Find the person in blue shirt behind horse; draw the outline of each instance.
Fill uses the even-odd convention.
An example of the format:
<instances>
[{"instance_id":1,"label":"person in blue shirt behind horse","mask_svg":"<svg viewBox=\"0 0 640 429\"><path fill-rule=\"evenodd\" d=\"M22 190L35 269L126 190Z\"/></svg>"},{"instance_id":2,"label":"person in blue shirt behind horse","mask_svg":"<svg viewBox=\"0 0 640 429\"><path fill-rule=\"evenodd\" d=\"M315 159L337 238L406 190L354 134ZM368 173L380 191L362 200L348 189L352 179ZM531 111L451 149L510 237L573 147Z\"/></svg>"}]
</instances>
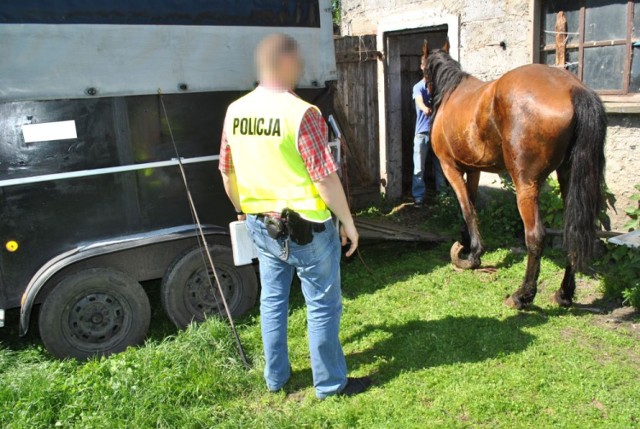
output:
<instances>
[{"instance_id":1,"label":"person in blue shirt behind horse","mask_svg":"<svg viewBox=\"0 0 640 429\"><path fill-rule=\"evenodd\" d=\"M418 208L422 206L426 190L424 179L424 169L426 157L431 145L429 136L432 122L432 107L431 96L426 85L426 77L423 77L419 82L414 85L412 98L414 99L417 114L415 131L413 159L414 167L412 183L412 193L414 200L414 205ZM436 192L443 192L445 185L445 178L439 161L435 154L432 154L435 176L435 182ZM420 68L424 74L426 64L423 57Z\"/></svg>"}]
</instances>

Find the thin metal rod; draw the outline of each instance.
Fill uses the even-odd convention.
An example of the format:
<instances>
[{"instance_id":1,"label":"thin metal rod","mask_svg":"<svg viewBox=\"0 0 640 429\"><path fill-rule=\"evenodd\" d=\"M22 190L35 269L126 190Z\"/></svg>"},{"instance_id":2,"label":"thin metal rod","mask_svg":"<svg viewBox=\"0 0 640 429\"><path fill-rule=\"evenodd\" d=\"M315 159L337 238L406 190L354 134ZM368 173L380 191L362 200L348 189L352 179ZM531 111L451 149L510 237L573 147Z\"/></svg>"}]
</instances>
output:
<instances>
[{"instance_id":1,"label":"thin metal rod","mask_svg":"<svg viewBox=\"0 0 640 429\"><path fill-rule=\"evenodd\" d=\"M175 152L183 182L186 192L192 215L194 218L198 234L204 248L207 259L211 267L214 277L229 324L243 364L249 369L250 365L239 336L219 279L208 245L188 183L184 167L174 137L164 102L162 92L158 90L159 97L170 136L171 141ZM212 287L211 281L209 276L207 276Z\"/></svg>"},{"instance_id":2,"label":"thin metal rod","mask_svg":"<svg viewBox=\"0 0 640 429\"><path fill-rule=\"evenodd\" d=\"M121 165L122 166L100 168L88 170L83 170L60 173L56 173L18 178L12 179L0 180L0 188L11 186L28 184L67 179L88 177L90 176L110 174L135 171L152 168L162 168L164 167L178 165L178 161L174 159L169 160L137 164ZM182 163L185 164L209 162L219 160L219 155L207 156L182 159Z\"/></svg>"}]
</instances>

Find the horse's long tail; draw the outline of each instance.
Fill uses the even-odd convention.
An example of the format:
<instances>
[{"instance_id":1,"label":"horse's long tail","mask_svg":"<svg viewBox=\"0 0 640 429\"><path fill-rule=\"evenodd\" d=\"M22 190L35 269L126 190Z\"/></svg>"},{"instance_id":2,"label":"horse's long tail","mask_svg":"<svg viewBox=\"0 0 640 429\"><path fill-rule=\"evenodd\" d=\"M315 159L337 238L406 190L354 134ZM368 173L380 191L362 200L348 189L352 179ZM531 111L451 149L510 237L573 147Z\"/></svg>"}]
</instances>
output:
<instances>
[{"instance_id":1,"label":"horse's long tail","mask_svg":"<svg viewBox=\"0 0 640 429\"><path fill-rule=\"evenodd\" d=\"M597 219L603 203L604 175L605 163L604 148L607 126L607 119L603 103L596 93L586 88L573 88L571 95L574 112L574 131L567 160L570 170L569 186L565 196L564 243L570 259L576 270L584 270L592 259L596 240Z\"/></svg>"}]
</instances>

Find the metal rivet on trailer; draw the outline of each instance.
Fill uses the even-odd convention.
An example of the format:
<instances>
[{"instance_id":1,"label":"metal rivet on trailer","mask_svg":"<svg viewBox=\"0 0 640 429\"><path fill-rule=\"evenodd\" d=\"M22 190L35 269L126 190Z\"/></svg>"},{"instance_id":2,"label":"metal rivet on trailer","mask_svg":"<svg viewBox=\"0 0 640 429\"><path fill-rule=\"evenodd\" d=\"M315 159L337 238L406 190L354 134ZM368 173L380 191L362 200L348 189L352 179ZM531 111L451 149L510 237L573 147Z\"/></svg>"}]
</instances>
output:
<instances>
[{"instance_id":1,"label":"metal rivet on trailer","mask_svg":"<svg viewBox=\"0 0 640 429\"><path fill-rule=\"evenodd\" d=\"M98 92L96 88L94 87L90 87L85 90L86 94L90 96L94 96L97 95Z\"/></svg>"},{"instance_id":2,"label":"metal rivet on trailer","mask_svg":"<svg viewBox=\"0 0 640 429\"><path fill-rule=\"evenodd\" d=\"M180 83L178 86L179 90L183 91L187 91L189 87L188 86L186 83Z\"/></svg>"},{"instance_id":3,"label":"metal rivet on trailer","mask_svg":"<svg viewBox=\"0 0 640 429\"><path fill-rule=\"evenodd\" d=\"M6 250L12 253L18 250L19 245L18 245L17 241L13 240L9 240L5 245Z\"/></svg>"}]
</instances>

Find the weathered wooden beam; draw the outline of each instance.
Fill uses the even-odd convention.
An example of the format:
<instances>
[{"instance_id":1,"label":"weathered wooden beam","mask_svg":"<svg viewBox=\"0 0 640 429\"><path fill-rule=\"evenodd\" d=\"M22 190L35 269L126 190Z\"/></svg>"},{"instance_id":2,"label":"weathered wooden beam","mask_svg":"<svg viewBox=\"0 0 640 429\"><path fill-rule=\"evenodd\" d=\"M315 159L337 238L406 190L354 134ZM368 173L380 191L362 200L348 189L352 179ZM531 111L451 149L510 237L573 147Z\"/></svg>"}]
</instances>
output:
<instances>
[{"instance_id":1,"label":"weathered wooden beam","mask_svg":"<svg viewBox=\"0 0 640 429\"><path fill-rule=\"evenodd\" d=\"M567 30L567 21L564 11L559 11L556 16L555 33L555 65L558 66L564 67L566 63L566 42L568 37Z\"/></svg>"},{"instance_id":2,"label":"weathered wooden beam","mask_svg":"<svg viewBox=\"0 0 640 429\"><path fill-rule=\"evenodd\" d=\"M624 233L619 232L611 231L610 231L596 231L596 236L599 238L609 238L618 236ZM564 232L563 230L557 229L545 228L546 235L553 236L561 236L565 233Z\"/></svg>"},{"instance_id":3,"label":"weathered wooden beam","mask_svg":"<svg viewBox=\"0 0 640 429\"><path fill-rule=\"evenodd\" d=\"M356 140L340 97L336 96L334 99L334 114L339 126L341 127L342 137L344 143L346 163L348 164L348 168L355 168L357 176L361 179L361 183L371 183L373 179L366 165L366 159L359 145L367 142L356 142ZM333 90L336 90L334 85Z\"/></svg>"},{"instance_id":4,"label":"weathered wooden beam","mask_svg":"<svg viewBox=\"0 0 640 429\"><path fill-rule=\"evenodd\" d=\"M356 218L355 223L360 235L361 239L392 241L417 242L429 242L436 243L450 240L451 238L440 234L419 230L415 228L409 228L379 220Z\"/></svg>"}]
</instances>

